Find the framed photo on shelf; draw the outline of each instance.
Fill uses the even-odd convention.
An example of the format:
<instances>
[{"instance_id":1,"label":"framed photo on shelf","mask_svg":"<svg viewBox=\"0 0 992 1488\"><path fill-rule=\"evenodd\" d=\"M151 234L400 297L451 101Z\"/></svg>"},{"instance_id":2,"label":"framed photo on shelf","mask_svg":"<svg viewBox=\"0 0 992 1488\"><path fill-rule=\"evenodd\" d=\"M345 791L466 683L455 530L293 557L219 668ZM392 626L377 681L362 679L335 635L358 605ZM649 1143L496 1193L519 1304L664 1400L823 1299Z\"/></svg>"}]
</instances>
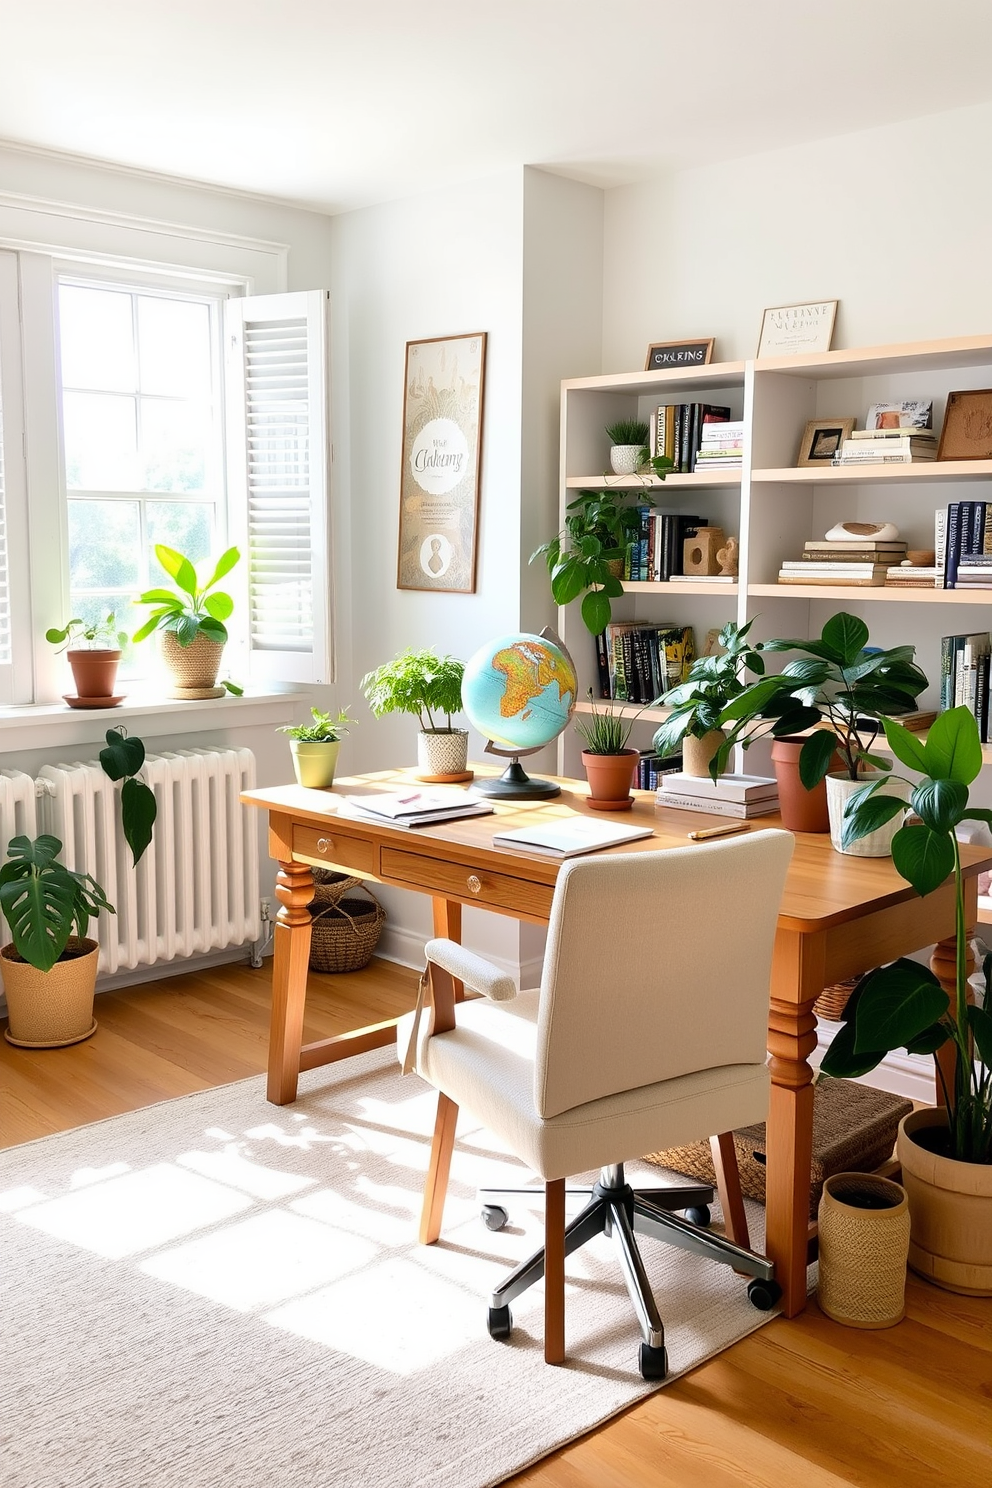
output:
<instances>
[{"instance_id":1,"label":"framed photo on shelf","mask_svg":"<svg viewBox=\"0 0 992 1488\"><path fill-rule=\"evenodd\" d=\"M797 467L805 467L830 464L834 455L839 453L844 440L850 436L855 424L855 418L842 418L811 420L807 422L801 441L797 462Z\"/></svg>"},{"instance_id":2,"label":"framed photo on shelf","mask_svg":"<svg viewBox=\"0 0 992 1488\"><path fill-rule=\"evenodd\" d=\"M399 589L475 593L486 332L408 342L406 346L397 585Z\"/></svg>"},{"instance_id":3,"label":"framed photo on shelf","mask_svg":"<svg viewBox=\"0 0 992 1488\"><path fill-rule=\"evenodd\" d=\"M756 357L823 352L830 349L838 304L837 300L768 308L764 311Z\"/></svg>"},{"instance_id":4,"label":"framed photo on shelf","mask_svg":"<svg viewBox=\"0 0 992 1488\"><path fill-rule=\"evenodd\" d=\"M900 402L878 403L870 405L866 416L865 430L875 430L899 428L929 430L932 426L932 411L933 405L931 400L908 400Z\"/></svg>"},{"instance_id":5,"label":"framed photo on shelf","mask_svg":"<svg viewBox=\"0 0 992 1488\"><path fill-rule=\"evenodd\" d=\"M953 392L949 393L940 437L937 460L992 460L992 389Z\"/></svg>"},{"instance_id":6,"label":"framed photo on shelf","mask_svg":"<svg viewBox=\"0 0 992 1488\"><path fill-rule=\"evenodd\" d=\"M648 349L645 370L663 370L704 365L709 364L712 360L715 338L696 340L686 340L651 344Z\"/></svg>"}]
</instances>

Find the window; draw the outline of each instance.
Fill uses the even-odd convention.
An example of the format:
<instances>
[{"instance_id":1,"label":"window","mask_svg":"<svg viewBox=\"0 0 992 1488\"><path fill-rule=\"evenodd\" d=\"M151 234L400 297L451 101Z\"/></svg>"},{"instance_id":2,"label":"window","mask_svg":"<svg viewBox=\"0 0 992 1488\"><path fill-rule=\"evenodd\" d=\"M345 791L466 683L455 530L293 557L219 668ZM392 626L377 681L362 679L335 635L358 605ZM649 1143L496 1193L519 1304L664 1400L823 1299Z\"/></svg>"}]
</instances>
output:
<instances>
[{"instance_id":1,"label":"window","mask_svg":"<svg viewBox=\"0 0 992 1488\"><path fill-rule=\"evenodd\" d=\"M154 557L154 545L162 542L200 563L226 545L227 519L220 389L220 300L60 278L58 290L58 329L64 462L67 503L70 612L85 620L98 620L111 611L130 629L136 616L129 606L141 591L168 581ZM134 669L141 671L141 648L134 655Z\"/></svg>"},{"instance_id":2,"label":"window","mask_svg":"<svg viewBox=\"0 0 992 1488\"><path fill-rule=\"evenodd\" d=\"M156 542L173 546L198 563L236 543L243 557L224 585L236 601L225 665L240 683L330 681L325 295L321 290L250 297L212 272L179 274L105 260L89 267L39 251L0 251L0 704L55 700L64 690L61 661L42 640L45 630L73 616L96 620L112 610L128 632L140 623L133 597L166 579L153 557ZM128 657L132 677L150 671L151 640Z\"/></svg>"}]
</instances>

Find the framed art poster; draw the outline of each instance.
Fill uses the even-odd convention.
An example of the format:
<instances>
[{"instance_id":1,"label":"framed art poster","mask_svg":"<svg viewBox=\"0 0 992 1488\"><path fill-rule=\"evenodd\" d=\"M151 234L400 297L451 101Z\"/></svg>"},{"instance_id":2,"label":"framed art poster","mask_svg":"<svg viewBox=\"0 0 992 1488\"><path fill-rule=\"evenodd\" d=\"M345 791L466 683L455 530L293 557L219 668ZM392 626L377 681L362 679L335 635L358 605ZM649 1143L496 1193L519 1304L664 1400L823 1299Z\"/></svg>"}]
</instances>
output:
<instances>
[{"instance_id":1,"label":"framed art poster","mask_svg":"<svg viewBox=\"0 0 992 1488\"><path fill-rule=\"evenodd\" d=\"M397 588L472 593L475 587L486 332L408 342L406 348Z\"/></svg>"},{"instance_id":2,"label":"framed art poster","mask_svg":"<svg viewBox=\"0 0 992 1488\"><path fill-rule=\"evenodd\" d=\"M838 300L768 308L764 311L757 353L759 357L806 353L824 352L830 349Z\"/></svg>"}]
</instances>

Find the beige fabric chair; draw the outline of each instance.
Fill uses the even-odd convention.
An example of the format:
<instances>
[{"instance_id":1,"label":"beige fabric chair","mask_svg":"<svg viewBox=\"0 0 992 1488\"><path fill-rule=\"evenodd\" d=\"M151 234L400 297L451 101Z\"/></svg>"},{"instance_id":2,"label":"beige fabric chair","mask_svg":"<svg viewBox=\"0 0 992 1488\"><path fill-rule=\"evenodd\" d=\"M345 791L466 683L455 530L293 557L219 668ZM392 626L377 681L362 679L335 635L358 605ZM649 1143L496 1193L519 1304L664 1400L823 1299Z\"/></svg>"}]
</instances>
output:
<instances>
[{"instance_id":1,"label":"beige fabric chair","mask_svg":"<svg viewBox=\"0 0 992 1488\"><path fill-rule=\"evenodd\" d=\"M511 1327L509 1302L536 1279L546 1276L545 1358L553 1363L564 1359L564 1258L600 1231L614 1235L643 1336L639 1363L646 1378L665 1376L664 1332L633 1234L637 1230L720 1260L755 1278L749 1290L756 1305L770 1307L778 1297L771 1263L748 1249L731 1129L766 1119L769 1081L766 1053L770 968L778 907L794 843L790 833L767 829L731 839L666 851L582 857L562 863L553 900L541 988L517 993L510 977L449 940L432 940L427 947L432 1003L430 1019L413 1014L399 1024L399 1046L417 1072L440 1092L420 1229L424 1244L438 1240L458 1108L463 1105L545 1181L545 1246L491 1294L490 1333L506 1337ZM729 1239L671 1213L685 1208L703 1220L713 1190L696 1185L635 1195L623 1177L623 1160L714 1135L714 1151ZM586 1209L565 1227L565 1177L599 1167L602 1171ZM455 1004L458 981L484 996ZM492 1198L485 1217L496 1228L502 1211Z\"/></svg>"}]
</instances>

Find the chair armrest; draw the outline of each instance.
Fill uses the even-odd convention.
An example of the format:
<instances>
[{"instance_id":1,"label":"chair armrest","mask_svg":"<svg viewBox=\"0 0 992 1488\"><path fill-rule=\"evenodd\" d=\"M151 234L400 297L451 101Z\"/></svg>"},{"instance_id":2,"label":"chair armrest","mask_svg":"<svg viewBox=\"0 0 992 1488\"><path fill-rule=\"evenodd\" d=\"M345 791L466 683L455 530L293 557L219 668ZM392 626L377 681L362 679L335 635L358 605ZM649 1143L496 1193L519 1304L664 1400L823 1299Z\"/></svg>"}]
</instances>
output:
<instances>
[{"instance_id":1,"label":"chair armrest","mask_svg":"<svg viewBox=\"0 0 992 1488\"><path fill-rule=\"evenodd\" d=\"M427 961L436 964L471 990L481 993L492 1001L508 1001L516 997L517 989L512 978L483 958L448 939L432 939L426 944L425 951Z\"/></svg>"}]
</instances>

